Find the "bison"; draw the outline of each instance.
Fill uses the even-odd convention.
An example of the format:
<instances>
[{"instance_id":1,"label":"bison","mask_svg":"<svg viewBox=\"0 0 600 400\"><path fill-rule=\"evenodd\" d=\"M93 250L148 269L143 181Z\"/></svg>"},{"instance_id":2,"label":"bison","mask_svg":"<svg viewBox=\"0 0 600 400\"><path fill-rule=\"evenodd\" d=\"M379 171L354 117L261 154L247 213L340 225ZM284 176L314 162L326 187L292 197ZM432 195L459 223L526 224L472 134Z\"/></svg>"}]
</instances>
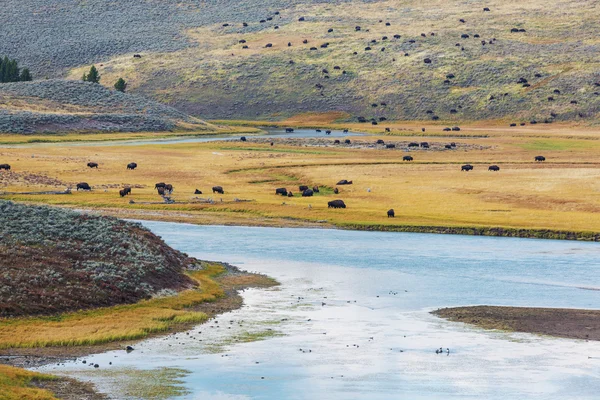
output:
<instances>
[{"instance_id":1,"label":"bison","mask_svg":"<svg viewBox=\"0 0 600 400\"><path fill-rule=\"evenodd\" d=\"M76 190L79 191L80 189L86 191L90 191L91 189L90 185L88 183L84 182L81 182L76 185Z\"/></svg>"},{"instance_id":2,"label":"bison","mask_svg":"<svg viewBox=\"0 0 600 400\"><path fill-rule=\"evenodd\" d=\"M393 218L395 217L395 213L393 209L391 209L387 211L387 214L388 218Z\"/></svg>"},{"instance_id":3,"label":"bison","mask_svg":"<svg viewBox=\"0 0 600 400\"><path fill-rule=\"evenodd\" d=\"M535 159L536 162L542 162L546 160L544 156L536 156Z\"/></svg>"},{"instance_id":4,"label":"bison","mask_svg":"<svg viewBox=\"0 0 600 400\"><path fill-rule=\"evenodd\" d=\"M286 188L277 188L275 192L276 196L277 195L287 196L287 192L288 193Z\"/></svg>"},{"instance_id":5,"label":"bison","mask_svg":"<svg viewBox=\"0 0 600 400\"><path fill-rule=\"evenodd\" d=\"M125 193L125 195L131 194L132 189L130 188L132 187L125 187L121 190Z\"/></svg>"},{"instance_id":6,"label":"bison","mask_svg":"<svg viewBox=\"0 0 600 400\"><path fill-rule=\"evenodd\" d=\"M319 188L318 186L314 186L313 189L312 189L314 193L319 193Z\"/></svg>"},{"instance_id":7,"label":"bison","mask_svg":"<svg viewBox=\"0 0 600 400\"><path fill-rule=\"evenodd\" d=\"M246 137L244 136L243 135L240 139L240 141L245 142L247 141Z\"/></svg>"},{"instance_id":8,"label":"bison","mask_svg":"<svg viewBox=\"0 0 600 400\"><path fill-rule=\"evenodd\" d=\"M135 170L137 167L137 163L133 162L128 164L127 165L127 169L130 170Z\"/></svg>"},{"instance_id":9,"label":"bison","mask_svg":"<svg viewBox=\"0 0 600 400\"><path fill-rule=\"evenodd\" d=\"M165 189L163 188L167 185L163 182L159 182L161 183L156 183L155 185L155 189L161 188Z\"/></svg>"},{"instance_id":10,"label":"bison","mask_svg":"<svg viewBox=\"0 0 600 400\"><path fill-rule=\"evenodd\" d=\"M346 144L351 144L351 141L348 139L347 139L343 142Z\"/></svg>"},{"instance_id":11,"label":"bison","mask_svg":"<svg viewBox=\"0 0 600 400\"><path fill-rule=\"evenodd\" d=\"M413 157L411 156L404 156L403 159L403 161L413 161Z\"/></svg>"},{"instance_id":12,"label":"bison","mask_svg":"<svg viewBox=\"0 0 600 400\"><path fill-rule=\"evenodd\" d=\"M429 148L429 146L428 142L421 142L420 145L423 148Z\"/></svg>"},{"instance_id":13,"label":"bison","mask_svg":"<svg viewBox=\"0 0 600 400\"><path fill-rule=\"evenodd\" d=\"M386 147L388 149L392 149L396 148L396 145L394 144L387 144Z\"/></svg>"},{"instance_id":14,"label":"bison","mask_svg":"<svg viewBox=\"0 0 600 400\"><path fill-rule=\"evenodd\" d=\"M491 165L490 167L489 165L488 171L492 171L497 172L500 170L499 166L495 165Z\"/></svg>"},{"instance_id":15,"label":"bison","mask_svg":"<svg viewBox=\"0 0 600 400\"><path fill-rule=\"evenodd\" d=\"M294 129L292 128L286 128L285 131L286 133L290 133L294 132Z\"/></svg>"},{"instance_id":16,"label":"bison","mask_svg":"<svg viewBox=\"0 0 600 400\"><path fill-rule=\"evenodd\" d=\"M333 192L335 193L333 194L339 194L339 189L336 187Z\"/></svg>"},{"instance_id":17,"label":"bison","mask_svg":"<svg viewBox=\"0 0 600 400\"><path fill-rule=\"evenodd\" d=\"M343 208L345 209L346 207L345 203L341 200L333 200L328 202L328 208L335 208L333 209Z\"/></svg>"},{"instance_id":18,"label":"bison","mask_svg":"<svg viewBox=\"0 0 600 400\"><path fill-rule=\"evenodd\" d=\"M330 130L326 130L325 134L326 133L328 135L329 135L333 132Z\"/></svg>"},{"instance_id":19,"label":"bison","mask_svg":"<svg viewBox=\"0 0 600 400\"><path fill-rule=\"evenodd\" d=\"M419 143L413 142L412 142L408 144L408 147L419 147Z\"/></svg>"},{"instance_id":20,"label":"bison","mask_svg":"<svg viewBox=\"0 0 600 400\"><path fill-rule=\"evenodd\" d=\"M343 179L345 180L341 180L335 185L351 185L352 183L352 181L350 181Z\"/></svg>"},{"instance_id":21,"label":"bison","mask_svg":"<svg viewBox=\"0 0 600 400\"><path fill-rule=\"evenodd\" d=\"M87 166L90 168L96 168L97 170L98 166L98 163L93 162L89 162L88 164L87 162Z\"/></svg>"},{"instance_id":22,"label":"bison","mask_svg":"<svg viewBox=\"0 0 600 400\"><path fill-rule=\"evenodd\" d=\"M220 186L216 186L212 187L213 194L214 193L224 194L224 191L222 187Z\"/></svg>"},{"instance_id":23,"label":"bison","mask_svg":"<svg viewBox=\"0 0 600 400\"><path fill-rule=\"evenodd\" d=\"M167 192L172 193L173 191L173 185L169 184L166 184L164 188L165 192Z\"/></svg>"},{"instance_id":24,"label":"bison","mask_svg":"<svg viewBox=\"0 0 600 400\"><path fill-rule=\"evenodd\" d=\"M307 189L302 192L302 197L312 197L314 193L313 190L309 189Z\"/></svg>"},{"instance_id":25,"label":"bison","mask_svg":"<svg viewBox=\"0 0 600 400\"><path fill-rule=\"evenodd\" d=\"M308 189L309 189L309 187L305 185L301 185L300 187L299 185L299 191L302 192Z\"/></svg>"},{"instance_id":26,"label":"bison","mask_svg":"<svg viewBox=\"0 0 600 400\"><path fill-rule=\"evenodd\" d=\"M120 196L123 197L127 195L127 193L125 189L121 189L119 192Z\"/></svg>"},{"instance_id":27,"label":"bison","mask_svg":"<svg viewBox=\"0 0 600 400\"><path fill-rule=\"evenodd\" d=\"M334 144L340 144L340 140L336 139L335 141L334 139Z\"/></svg>"},{"instance_id":28,"label":"bison","mask_svg":"<svg viewBox=\"0 0 600 400\"><path fill-rule=\"evenodd\" d=\"M8 164L0 164L0 170L11 170L11 166Z\"/></svg>"},{"instance_id":29,"label":"bison","mask_svg":"<svg viewBox=\"0 0 600 400\"><path fill-rule=\"evenodd\" d=\"M468 172L469 171L473 170L475 168L472 165L468 164L461 166L461 172L464 171Z\"/></svg>"},{"instance_id":30,"label":"bison","mask_svg":"<svg viewBox=\"0 0 600 400\"><path fill-rule=\"evenodd\" d=\"M165 194L165 189L164 187L161 187L157 188L157 191L160 196L164 196Z\"/></svg>"},{"instance_id":31,"label":"bison","mask_svg":"<svg viewBox=\"0 0 600 400\"><path fill-rule=\"evenodd\" d=\"M287 197L293 197L293 194L290 190L287 194Z\"/></svg>"},{"instance_id":32,"label":"bison","mask_svg":"<svg viewBox=\"0 0 600 400\"><path fill-rule=\"evenodd\" d=\"M202 194L202 191L198 190L200 189L195 189L194 195L195 193L197 195Z\"/></svg>"}]
</instances>

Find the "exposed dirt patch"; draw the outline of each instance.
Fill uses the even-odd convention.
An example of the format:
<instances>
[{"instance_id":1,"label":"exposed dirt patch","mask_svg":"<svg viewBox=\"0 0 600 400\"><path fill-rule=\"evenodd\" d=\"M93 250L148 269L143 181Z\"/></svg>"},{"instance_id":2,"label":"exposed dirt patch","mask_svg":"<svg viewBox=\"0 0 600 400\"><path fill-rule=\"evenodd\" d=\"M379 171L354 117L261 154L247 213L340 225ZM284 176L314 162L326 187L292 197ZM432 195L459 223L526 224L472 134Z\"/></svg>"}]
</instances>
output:
<instances>
[{"instance_id":1,"label":"exposed dirt patch","mask_svg":"<svg viewBox=\"0 0 600 400\"><path fill-rule=\"evenodd\" d=\"M470 307L447 308L436 310L431 314L456 322L461 322L474 325L486 329L496 329L519 332L523 332L575 339L600 340L600 310L559 309L549 308L532 308L489 306L474 306Z\"/></svg>"}]
</instances>

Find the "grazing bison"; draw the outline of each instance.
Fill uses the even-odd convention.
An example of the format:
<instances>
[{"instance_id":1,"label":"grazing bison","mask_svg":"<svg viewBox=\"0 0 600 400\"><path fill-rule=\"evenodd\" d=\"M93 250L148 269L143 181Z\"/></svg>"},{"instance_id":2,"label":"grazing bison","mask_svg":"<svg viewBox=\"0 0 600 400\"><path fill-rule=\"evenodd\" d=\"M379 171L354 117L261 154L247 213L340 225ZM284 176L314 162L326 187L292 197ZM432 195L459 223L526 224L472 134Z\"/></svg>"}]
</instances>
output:
<instances>
[{"instance_id":1,"label":"grazing bison","mask_svg":"<svg viewBox=\"0 0 600 400\"><path fill-rule=\"evenodd\" d=\"M127 195L128 194L126 190L124 189L122 189L119 191L120 197L123 197Z\"/></svg>"},{"instance_id":2,"label":"grazing bison","mask_svg":"<svg viewBox=\"0 0 600 400\"><path fill-rule=\"evenodd\" d=\"M461 130L460 127L456 126L452 128L452 131L460 131Z\"/></svg>"},{"instance_id":3,"label":"grazing bison","mask_svg":"<svg viewBox=\"0 0 600 400\"><path fill-rule=\"evenodd\" d=\"M336 140L338 139L334 140L334 144L340 144L340 140Z\"/></svg>"},{"instance_id":4,"label":"grazing bison","mask_svg":"<svg viewBox=\"0 0 600 400\"><path fill-rule=\"evenodd\" d=\"M429 148L429 146L428 142L421 142L420 145L423 148Z\"/></svg>"},{"instance_id":5,"label":"grazing bison","mask_svg":"<svg viewBox=\"0 0 600 400\"><path fill-rule=\"evenodd\" d=\"M126 195L131 194L132 190L131 187L124 187L123 190L125 194Z\"/></svg>"},{"instance_id":6,"label":"grazing bison","mask_svg":"<svg viewBox=\"0 0 600 400\"><path fill-rule=\"evenodd\" d=\"M98 166L98 163L93 162L89 162L88 164L87 162L87 166L90 168L96 168L97 170Z\"/></svg>"},{"instance_id":7,"label":"grazing bison","mask_svg":"<svg viewBox=\"0 0 600 400\"><path fill-rule=\"evenodd\" d=\"M319 193L319 188L318 186L314 186L313 189L312 189L314 193Z\"/></svg>"},{"instance_id":8,"label":"grazing bison","mask_svg":"<svg viewBox=\"0 0 600 400\"><path fill-rule=\"evenodd\" d=\"M341 180L335 185L350 185L354 182L346 180L344 179L345 180Z\"/></svg>"},{"instance_id":9,"label":"grazing bison","mask_svg":"<svg viewBox=\"0 0 600 400\"><path fill-rule=\"evenodd\" d=\"M468 164L461 166L461 172L464 171L468 172L469 171L473 170L475 168L472 165Z\"/></svg>"},{"instance_id":10,"label":"grazing bison","mask_svg":"<svg viewBox=\"0 0 600 400\"><path fill-rule=\"evenodd\" d=\"M488 171L492 171L496 172L500 171L500 170L499 166L495 165L491 165L490 167L489 165Z\"/></svg>"},{"instance_id":11,"label":"grazing bison","mask_svg":"<svg viewBox=\"0 0 600 400\"><path fill-rule=\"evenodd\" d=\"M0 170L11 170L11 166L8 164L0 164Z\"/></svg>"},{"instance_id":12,"label":"grazing bison","mask_svg":"<svg viewBox=\"0 0 600 400\"><path fill-rule=\"evenodd\" d=\"M89 191L92 190L89 184L85 182L81 182L76 185L76 190L79 191L80 189L85 191Z\"/></svg>"},{"instance_id":13,"label":"grazing bison","mask_svg":"<svg viewBox=\"0 0 600 400\"><path fill-rule=\"evenodd\" d=\"M393 218L395 217L395 213L393 209L391 209L387 211L387 214L388 218Z\"/></svg>"},{"instance_id":14,"label":"grazing bison","mask_svg":"<svg viewBox=\"0 0 600 400\"><path fill-rule=\"evenodd\" d=\"M419 147L419 143L413 142L412 142L408 144L408 147Z\"/></svg>"},{"instance_id":15,"label":"grazing bison","mask_svg":"<svg viewBox=\"0 0 600 400\"><path fill-rule=\"evenodd\" d=\"M307 189L302 192L302 197L312 197L314 193L313 190L309 189Z\"/></svg>"},{"instance_id":16,"label":"grazing bison","mask_svg":"<svg viewBox=\"0 0 600 400\"><path fill-rule=\"evenodd\" d=\"M278 195L287 196L287 192L288 193L286 188L277 188L275 194Z\"/></svg>"},{"instance_id":17,"label":"grazing bison","mask_svg":"<svg viewBox=\"0 0 600 400\"><path fill-rule=\"evenodd\" d=\"M333 194L339 194L339 189L336 187L333 192L335 193Z\"/></svg>"},{"instance_id":18,"label":"grazing bison","mask_svg":"<svg viewBox=\"0 0 600 400\"><path fill-rule=\"evenodd\" d=\"M127 164L127 169L130 170L135 170L137 167L138 166L137 163L132 162L132 163Z\"/></svg>"},{"instance_id":19,"label":"grazing bison","mask_svg":"<svg viewBox=\"0 0 600 400\"><path fill-rule=\"evenodd\" d=\"M394 144L387 144L386 147L388 149L395 149L396 147L396 145Z\"/></svg>"},{"instance_id":20,"label":"grazing bison","mask_svg":"<svg viewBox=\"0 0 600 400\"><path fill-rule=\"evenodd\" d=\"M222 187L220 186L216 186L212 187L213 194L214 193L224 194L224 191Z\"/></svg>"},{"instance_id":21,"label":"grazing bison","mask_svg":"<svg viewBox=\"0 0 600 400\"><path fill-rule=\"evenodd\" d=\"M247 141L246 137L244 136L243 135L240 139L240 141L244 141L243 142Z\"/></svg>"},{"instance_id":22,"label":"grazing bison","mask_svg":"<svg viewBox=\"0 0 600 400\"><path fill-rule=\"evenodd\" d=\"M285 131L286 133L290 133L294 132L294 129L292 128L286 128Z\"/></svg>"},{"instance_id":23,"label":"grazing bison","mask_svg":"<svg viewBox=\"0 0 600 400\"><path fill-rule=\"evenodd\" d=\"M535 159L536 162L542 162L546 160L544 156L536 156Z\"/></svg>"},{"instance_id":24,"label":"grazing bison","mask_svg":"<svg viewBox=\"0 0 600 400\"><path fill-rule=\"evenodd\" d=\"M351 141L348 139L347 139L343 142L346 144L351 144Z\"/></svg>"},{"instance_id":25,"label":"grazing bison","mask_svg":"<svg viewBox=\"0 0 600 400\"><path fill-rule=\"evenodd\" d=\"M344 208L345 210L346 206L345 203L341 200L334 200L328 202L328 208L333 208L335 209L340 208Z\"/></svg>"},{"instance_id":26,"label":"grazing bison","mask_svg":"<svg viewBox=\"0 0 600 400\"><path fill-rule=\"evenodd\" d=\"M287 193L287 197L293 197L293 195L292 191L290 191Z\"/></svg>"},{"instance_id":27,"label":"grazing bison","mask_svg":"<svg viewBox=\"0 0 600 400\"><path fill-rule=\"evenodd\" d=\"M403 159L403 161L413 161L413 157L411 156L404 156Z\"/></svg>"},{"instance_id":28,"label":"grazing bison","mask_svg":"<svg viewBox=\"0 0 600 400\"><path fill-rule=\"evenodd\" d=\"M452 146L448 144L444 146L446 150L447 149L452 149Z\"/></svg>"},{"instance_id":29,"label":"grazing bison","mask_svg":"<svg viewBox=\"0 0 600 400\"><path fill-rule=\"evenodd\" d=\"M195 190L194 194L199 195L197 194L202 194L202 191L198 190L200 189L195 189Z\"/></svg>"},{"instance_id":30,"label":"grazing bison","mask_svg":"<svg viewBox=\"0 0 600 400\"><path fill-rule=\"evenodd\" d=\"M164 182L159 182L161 183L156 183L155 185L155 189L162 188L164 189L166 185Z\"/></svg>"},{"instance_id":31,"label":"grazing bison","mask_svg":"<svg viewBox=\"0 0 600 400\"><path fill-rule=\"evenodd\" d=\"M299 185L299 191L302 192L308 189L309 189L309 187L305 185L301 185L300 187Z\"/></svg>"}]
</instances>

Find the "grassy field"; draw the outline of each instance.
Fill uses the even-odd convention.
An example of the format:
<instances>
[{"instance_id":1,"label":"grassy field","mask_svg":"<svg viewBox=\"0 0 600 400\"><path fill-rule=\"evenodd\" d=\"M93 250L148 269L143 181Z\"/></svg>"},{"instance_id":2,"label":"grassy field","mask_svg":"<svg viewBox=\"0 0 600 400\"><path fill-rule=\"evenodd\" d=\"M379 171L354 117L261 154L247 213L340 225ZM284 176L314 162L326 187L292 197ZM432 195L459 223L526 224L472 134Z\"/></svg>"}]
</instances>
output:
<instances>
[{"instance_id":1,"label":"grassy field","mask_svg":"<svg viewBox=\"0 0 600 400\"><path fill-rule=\"evenodd\" d=\"M278 226L334 226L358 229L396 230L486 234L487 229L496 227L506 230L487 233L544 237L543 230L577 232L581 235L600 232L599 163L600 142L594 130L569 126L503 128L472 125L462 129L460 138L442 137L380 136L387 142L398 141L400 147L412 140L427 141L439 150L386 150L382 148L352 148L348 146L327 146L276 140L274 146L249 139L246 143L237 141L194 144L89 147L83 146L2 149L0 160L12 164L11 173L0 172L0 192L25 192L64 188L85 180L95 189L90 192L74 192L69 195L43 195L9 194L1 197L14 200L93 209L123 217L177 221L208 224L232 224ZM165 204L153 188L156 181L174 184L173 204ZM321 186L321 192L310 198L299 197L298 185ZM327 201L343 198L349 208L336 210L327 208ZM332 190L340 179L354 180L354 185L339 187L340 193L334 196ZM294 192L293 198L275 196L275 188L285 187ZM353 138L354 144L372 145L378 137ZM118 190L124 185L132 185L133 193L125 198L119 197ZM458 143L457 150L438 149L451 141ZM473 163L475 171L460 172L463 163ZM225 194L213 194L211 188L216 185L224 186ZM100 163L98 171L86 168L88 160ZM134 171L126 170L125 165L133 160L140 166ZM487 167L492 164L500 166L501 172L488 172ZM414 162L402 162L405 153L414 156ZM544 163L533 162L537 154L547 157ZM387 218L386 210L395 209L396 218ZM397 127L410 132L410 124ZM517 230L537 230L543 233L521 232ZM195 189L200 189L204 194L194 195Z\"/></svg>"},{"instance_id":2,"label":"grassy field","mask_svg":"<svg viewBox=\"0 0 600 400\"><path fill-rule=\"evenodd\" d=\"M56 400L56 397L46 390L36 388L31 386L32 381L48 381L58 379L49 375L37 373L0 364L0 400Z\"/></svg>"},{"instance_id":3,"label":"grassy field","mask_svg":"<svg viewBox=\"0 0 600 400\"><path fill-rule=\"evenodd\" d=\"M284 120L298 113L322 111L341 112L347 122L357 117L431 121L434 115L449 122L498 119L505 122L554 121L579 121L593 125L597 119L600 100L598 65L598 26L594 22L599 9L597 3L584 0L529 1L525 2L498 0L467 2L389 0L372 2L349 1L339 8L328 3L278 4L279 15L273 15L268 4L263 5L264 17L274 17L260 24L251 12L222 16L222 20L190 27L181 32L189 44L175 51L152 49L135 59L128 51L102 57L101 73L109 85L122 75L129 81L131 90L203 118ZM77 80L89 65L83 62L67 75ZM526 32L511 33L514 27ZM530 87L518 82L525 78ZM250 2L260 8L260 2Z\"/></svg>"}]
</instances>

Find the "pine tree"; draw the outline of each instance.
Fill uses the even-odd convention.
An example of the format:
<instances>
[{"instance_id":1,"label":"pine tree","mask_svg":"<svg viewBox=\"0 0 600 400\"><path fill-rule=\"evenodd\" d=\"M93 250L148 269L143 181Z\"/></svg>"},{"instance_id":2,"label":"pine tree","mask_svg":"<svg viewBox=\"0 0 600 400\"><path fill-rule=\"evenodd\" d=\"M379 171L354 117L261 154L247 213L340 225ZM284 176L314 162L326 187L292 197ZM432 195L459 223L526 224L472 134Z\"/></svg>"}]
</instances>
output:
<instances>
[{"instance_id":1,"label":"pine tree","mask_svg":"<svg viewBox=\"0 0 600 400\"><path fill-rule=\"evenodd\" d=\"M20 81L32 81L32 76L28 68L23 68L20 75Z\"/></svg>"},{"instance_id":2,"label":"pine tree","mask_svg":"<svg viewBox=\"0 0 600 400\"><path fill-rule=\"evenodd\" d=\"M115 84L114 86L116 90L121 92L125 92L127 85L126 81L122 78L119 78Z\"/></svg>"},{"instance_id":3,"label":"pine tree","mask_svg":"<svg viewBox=\"0 0 600 400\"><path fill-rule=\"evenodd\" d=\"M95 66L93 65L90 69L88 73L83 75L83 81L85 81L95 83L99 83L100 79L100 76Z\"/></svg>"}]
</instances>

